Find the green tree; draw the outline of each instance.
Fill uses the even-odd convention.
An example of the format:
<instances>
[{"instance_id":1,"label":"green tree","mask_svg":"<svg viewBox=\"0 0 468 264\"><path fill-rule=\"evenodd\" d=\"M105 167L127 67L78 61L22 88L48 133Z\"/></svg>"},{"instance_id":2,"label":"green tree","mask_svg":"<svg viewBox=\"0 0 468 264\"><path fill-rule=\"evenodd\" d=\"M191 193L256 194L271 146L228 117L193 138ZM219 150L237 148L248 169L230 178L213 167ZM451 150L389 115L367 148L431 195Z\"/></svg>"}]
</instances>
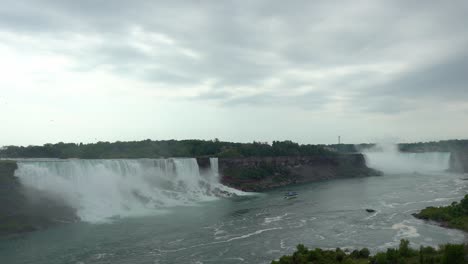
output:
<instances>
[{"instance_id":1,"label":"green tree","mask_svg":"<svg viewBox=\"0 0 468 264\"><path fill-rule=\"evenodd\" d=\"M360 250L359 253L359 257L362 258L368 258L370 254L370 253L369 249L365 248L364 248Z\"/></svg>"},{"instance_id":2,"label":"green tree","mask_svg":"<svg viewBox=\"0 0 468 264\"><path fill-rule=\"evenodd\" d=\"M443 253L442 263L445 264L461 264L466 263L464 260L465 256L464 251L464 245L447 244L444 249L444 255Z\"/></svg>"}]
</instances>

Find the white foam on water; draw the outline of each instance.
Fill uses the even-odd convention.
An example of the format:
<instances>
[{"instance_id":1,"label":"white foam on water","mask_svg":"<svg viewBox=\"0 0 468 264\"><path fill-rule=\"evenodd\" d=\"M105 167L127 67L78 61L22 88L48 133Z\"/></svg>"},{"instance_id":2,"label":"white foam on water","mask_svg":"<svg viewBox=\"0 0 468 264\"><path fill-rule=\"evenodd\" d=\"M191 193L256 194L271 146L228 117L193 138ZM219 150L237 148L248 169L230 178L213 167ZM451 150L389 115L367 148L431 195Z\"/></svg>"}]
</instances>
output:
<instances>
[{"instance_id":1,"label":"white foam on water","mask_svg":"<svg viewBox=\"0 0 468 264\"><path fill-rule=\"evenodd\" d=\"M161 249L155 249L156 251L166 253L171 253L185 250L200 247L231 242L237 240L239 240L262 234L262 233L275 230L280 230L283 228L281 227L276 227L274 228L262 229L255 231L254 232L239 236L230 238L225 240L212 242L208 243L203 243L194 245L187 247L181 247L183 248L165 250Z\"/></svg>"},{"instance_id":2,"label":"white foam on water","mask_svg":"<svg viewBox=\"0 0 468 264\"><path fill-rule=\"evenodd\" d=\"M284 239L281 239L280 242L280 248L282 249L286 249L287 247L286 248Z\"/></svg>"},{"instance_id":3,"label":"white foam on water","mask_svg":"<svg viewBox=\"0 0 468 264\"><path fill-rule=\"evenodd\" d=\"M265 232L275 230L279 230L283 228L281 227L274 227L276 228L271 228L258 230L254 232L250 233L240 236L231 238L224 241L222 242L230 242L236 240L243 239L256 235L258 235Z\"/></svg>"},{"instance_id":4,"label":"white foam on water","mask_svg":"<svg viewBox=\"0 0 468 264\"><path fill-rule=\"evenodd\" d=\"M165 208L186 205L193 205L199 202L214 200L220 197L243 193L219 183L218 163L216 158L210 158L211 169L203 173L200 172L196 159L192 158L172 158L170 159L132 159L96 160L20 160L15 174L24 186L49 193L62 200L75 209L81 220L89 222L99 222L106 221L111 218L145 215L152 213L163 212Z\"/></svg>"},{"instance_id":5,"label":"white foam on water","mask_svg":"<svg viewBox=\"0 0 468 264\"><path fill-rule=\"evenodd\" d=\"M372 214L365 218L363 219L368 220L369 220L373 218L379 214L381 213L378 211L377 211L373 213Z\"/></svg>"},{"instance_id":6,"label":"white foam on water","mask_svg":"<svg viewBox=\"0 0 468 264\"><path fill-rule=\"evenodd\" d=\"M282 219L288 215L288 213L286 213L280 216L270 217L268 217L264 218L264 224L268 224L274 222L275 222L279 221L284 220Z\"/></svg>"},{"instance_id":7,"label":"white foam on water","mask_svg":"<svg viewBox=\"0 0 468 264\"><path fill-rule=\"evenodd\" d=\"M288 223L288 227L293 228L300 228L304 227L307 223L307 220L303 219L299 220L299 221L300 222L294 221L290 223Z\"/></svg>"},{"instance_id":8,"label":"white foam on water","mask_svg":"<svg viewBox=\"0 0 468 264\"><path fill-rule=\"evenodd\" d=\"M315 236L319 238L319 240L323 240L326 238L323 236L318 234Z\"/></svg>"},{"instance_id":9,"label":"white foam on water","mask_svg":"<svg viewBox=\"0 0 468 264\"><path fill-rule=\"evenodd\" d=\"M246 261L245 260L244 258L238 257L234 257L230 258L226 258L222 260L236 260L242 262Z\"/></svg>"},{"instance_id":10,"label":"white foam on water","mask_svg":"<svg viewBox=\"0 0 468 264\"><path fill-rule=\"evenodd\" d=\"M407 223L407 221L403 221L403 222L392 225L392 229L397 230L396 240L398 241L402 238L413 238L418 237L421 235L417 232L417 228L413 226L405 224Z\"/></svg>"}]
</instances>

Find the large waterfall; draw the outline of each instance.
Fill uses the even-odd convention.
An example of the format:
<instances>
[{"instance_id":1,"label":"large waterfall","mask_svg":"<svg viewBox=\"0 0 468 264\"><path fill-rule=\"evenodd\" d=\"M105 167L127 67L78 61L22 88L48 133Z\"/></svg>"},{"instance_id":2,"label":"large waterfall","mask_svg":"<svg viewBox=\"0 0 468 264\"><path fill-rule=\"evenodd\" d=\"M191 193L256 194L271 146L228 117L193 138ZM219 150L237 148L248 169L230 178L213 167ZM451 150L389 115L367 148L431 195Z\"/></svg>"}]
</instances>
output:
<instances>
[{"instance_id":1,"label":"large waterfall","mask_svg":"<svg viewBox=\"0 0 468 264\"><path fill-rule=\"evenodd\" d=\"M170 159L138 159L130 160L126 159L104 160L42 160L30 161L26 160L18 161L18 169L15 174L24 186L46 192L62 200L77 211L78 216L84 221L93 222L103 221L112 217L120 217L140 215L157 212L158 209L182 205L187 205L202 201L212 200L220 196L224 196L239 192L219 183L218 167L217 158L210 158L211 168L201 172L195 158L172 158Z\"/></svg>"},{"instance_id":2,"label":"large waterfall","mask_svg":"<svg viewBox=\"0 0 468 264\"><path fill-rule=\"evenodd\" d=\"M420 173L429 172L440 172L448 170L450 165L450 152L427 152L415 153L399 152L396 145L385 145L381 146L380 145L378 150L372 150L364 151L364 153L366 160L368 166L374 168L381 170L386 173L407 173L422 172Z\"/></svg>"}]
</instances>

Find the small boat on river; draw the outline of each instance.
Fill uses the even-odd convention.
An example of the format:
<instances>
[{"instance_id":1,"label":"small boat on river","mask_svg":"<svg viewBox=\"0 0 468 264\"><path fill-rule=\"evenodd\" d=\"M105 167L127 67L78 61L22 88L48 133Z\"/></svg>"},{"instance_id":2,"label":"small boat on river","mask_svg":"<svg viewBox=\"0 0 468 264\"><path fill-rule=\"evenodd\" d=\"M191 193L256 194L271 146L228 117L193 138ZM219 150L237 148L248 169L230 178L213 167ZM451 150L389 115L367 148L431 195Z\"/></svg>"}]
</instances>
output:
<instances>
[{"instance_id":1,"label":"small boat on river","mask_svg":"<svg viewBox=\"0 0 468 264\"><path fill-rule=\"evenodd\" d=\"M286 192L284 195L284 199L293 199L298 197L298 193L296 192L288 191L290 192Z\"/></svg>"}]
</instances>

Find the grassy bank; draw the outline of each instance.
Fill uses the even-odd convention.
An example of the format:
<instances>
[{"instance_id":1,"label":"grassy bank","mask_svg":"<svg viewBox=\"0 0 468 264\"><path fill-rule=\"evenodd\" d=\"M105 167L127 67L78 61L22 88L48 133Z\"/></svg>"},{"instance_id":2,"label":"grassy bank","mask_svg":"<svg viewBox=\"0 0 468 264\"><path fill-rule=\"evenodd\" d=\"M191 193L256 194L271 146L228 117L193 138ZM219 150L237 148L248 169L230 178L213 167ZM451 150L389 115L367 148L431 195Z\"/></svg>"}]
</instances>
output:
<instances>
[{"instance_id":1,"label":"grassy bank","mask_svg":"<svg viewBox=\"0 0 468 264\"><path fill-rule=\"evenodd\" d=\"M362 264L366 263L383 264L459 264L468 263L465 259L468 254L468 246L461 244L452 244L442 245L437 249L430 247L421 247L418 249L414 249L409 246L409 241L405 240L401 240L399 248L395 249L391 248L384 252L380 252L372 256L367 248L350 252L346 252L338 248L335 250L323 250L318 248L310 250L303 245L298 245L296 251L291 255L282 256L278 261L272 261L272 264L333 264L337 263L350 264Z\"/></svg>"},{"instance_id":2,"label":"grassy bank","mask_svg":"<svg viewBox=\"0 0 468 264\"><path fill-rule=\"evenodd\" d=\"M459 202L453 202L451 205L442 207L427 207L420 212L413 215L420 219L429 220L437 222L441 224L442 226L447 227L461 229L468 233L468 194Z\"/></svg>"}]
</instances>

